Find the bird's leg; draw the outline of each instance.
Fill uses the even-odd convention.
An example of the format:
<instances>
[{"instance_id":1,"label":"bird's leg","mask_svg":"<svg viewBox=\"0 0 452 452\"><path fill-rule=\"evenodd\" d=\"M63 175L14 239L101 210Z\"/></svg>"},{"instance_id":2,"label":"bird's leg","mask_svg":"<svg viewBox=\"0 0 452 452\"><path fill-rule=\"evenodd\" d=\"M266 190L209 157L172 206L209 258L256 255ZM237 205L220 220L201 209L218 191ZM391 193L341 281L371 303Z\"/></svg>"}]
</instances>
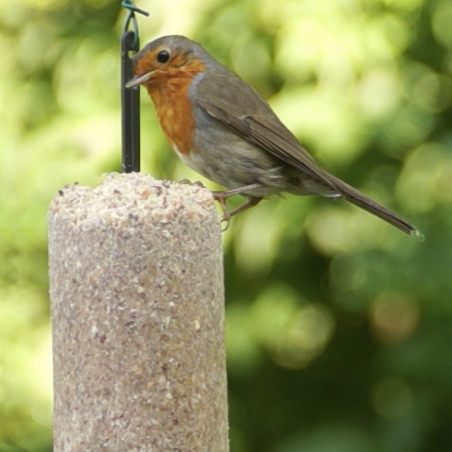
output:
<instances>
[{"instance_id":1,"label":"bird's leg","mask_svg":"<svg viewBox=\"0 0 452 452\"><path fill-rule=\"evenodd\" d=\"M213 191L212 193L215 200L219 202L222 209L223 213L222 221L226 221L228 225L222 230L225 231L229 228L230 222L231 217L249 208L254 206L262 200L262 197L251 196L247 196L248 201L234 209L229 211L226 204L226 200L231 196L252 190L261 187L261 184L256 184L249 185L225 191Z\"/></svg>"},{"instance_id":2,"label":"bird's leg","mask_svg":"<svg viewBox=\"0 0 452 452\"><path fill-rule=\"evenodd\" d=\"M244 203L231 211L228 211L224 212L223 222L224 221L229 221L231 217L245 210L258 204L258 203L264 198L260 197L249 196L247 202Z\"/></svg>"},{"instance_id":3,"label":"bird's leg","mask_svg":"<svg viewBox=\"0 0 452 452\"><path fill-rule=\"evenodd\" d=\"M232 189L224 191L212 191L215 200L220 200L216 198L219 198L226 199L231 196L238 194L242 194L245 192L254 190L263 187L263 185L259 183L253 183L255 184L251 184Z\"/></svg>"},{"instance_id":4,"label":"bird's leg","mask_svg":"<svg viewBox=\"0 0 452 452\"><path fill-rule=\"evenodd\" d=\"M264 198L251 196L247 198L249 200L236 208L230 211L227 208L224 198L214 198L219 201L223 212L222 222L226 222L226 226L222 230L223 232L227 230L230 225L230 221L231 217L249 208L254 206L260 202Z\"/></svg>"}]
</instances>

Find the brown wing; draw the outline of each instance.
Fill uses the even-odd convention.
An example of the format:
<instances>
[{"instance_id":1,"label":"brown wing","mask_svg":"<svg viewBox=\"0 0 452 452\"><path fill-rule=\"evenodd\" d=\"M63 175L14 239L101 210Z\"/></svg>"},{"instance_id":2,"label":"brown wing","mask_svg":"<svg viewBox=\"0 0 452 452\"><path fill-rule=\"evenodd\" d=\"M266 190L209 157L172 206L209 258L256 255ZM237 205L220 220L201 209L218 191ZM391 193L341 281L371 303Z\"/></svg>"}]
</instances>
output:
<instances>
[{"instance_id":1,"label":"brown wing","mask_svg":"<svg viewBox=\"0 0 452 452\"><path fill-rule=\"evenodd\" d=\"M238 133L249 142L266 150L281 160L331 188L338 191L334 184L328 179L328 175L318 167L313 159L299 143L292 133L288 130L262 98L250 87L237 77L231 74L227 76L223 74L209 73L198 85L196 101L206 112Z\"/></svg>"}]
</instances>

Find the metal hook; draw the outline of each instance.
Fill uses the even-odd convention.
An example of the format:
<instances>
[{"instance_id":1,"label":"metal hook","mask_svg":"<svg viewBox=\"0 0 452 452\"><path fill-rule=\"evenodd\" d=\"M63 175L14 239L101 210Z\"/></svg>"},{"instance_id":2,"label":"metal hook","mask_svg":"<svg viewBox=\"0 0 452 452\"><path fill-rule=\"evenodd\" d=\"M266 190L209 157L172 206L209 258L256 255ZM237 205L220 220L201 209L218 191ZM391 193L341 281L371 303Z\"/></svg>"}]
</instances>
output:
<instances>
[{"instance_id":1,"label":"metal hook","mask_svg":"<svg viewBox=\"0 0 452 452\"><path fill-rule=\"evenodd\" d=\"M128 16L125 22L123 32L126 33L129 29L130 24L132 21L132 30L135 34L135 37L131 45L131 50L137 51L139 46L138 41L138 26L135 14L135 12L139 13L145 16L149 16L148 12L139 8L134 5L132 1L128 0L124 0L121 2L121 6L129 10Z\"/></svg>"},{"instance_id":2,"label":"metal hook","mask_svg":"<svg viewBox=\"0 0 452 452\"><path fill-rule=\"evenodd\" d=\"M150 16L148 12L137 7L129 0L125 0L121 2L121 6L131 11L139 13L146 16Z\"/></svg>"}]
</instances>

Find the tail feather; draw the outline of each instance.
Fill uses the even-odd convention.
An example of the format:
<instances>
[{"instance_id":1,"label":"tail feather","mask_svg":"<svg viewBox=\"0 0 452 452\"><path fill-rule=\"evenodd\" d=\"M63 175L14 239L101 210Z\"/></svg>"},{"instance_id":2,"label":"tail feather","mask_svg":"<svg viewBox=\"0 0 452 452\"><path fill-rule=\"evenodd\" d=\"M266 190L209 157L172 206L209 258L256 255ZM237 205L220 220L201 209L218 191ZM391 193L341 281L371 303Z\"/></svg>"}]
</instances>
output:
<instances>
[{"instance_id":1,"label":"tail feather","mask_svg":"<svg viewBox=\"0 0 452 452\"><path fill-rule=\"evenodd\" d=\"M348 184L332 175L328 174L328 178L340 194L348 201L376 216L406 233L410 235L419 236L420 234L418 230L394 212L376 202Z\"/></svg>"}]
</instances>

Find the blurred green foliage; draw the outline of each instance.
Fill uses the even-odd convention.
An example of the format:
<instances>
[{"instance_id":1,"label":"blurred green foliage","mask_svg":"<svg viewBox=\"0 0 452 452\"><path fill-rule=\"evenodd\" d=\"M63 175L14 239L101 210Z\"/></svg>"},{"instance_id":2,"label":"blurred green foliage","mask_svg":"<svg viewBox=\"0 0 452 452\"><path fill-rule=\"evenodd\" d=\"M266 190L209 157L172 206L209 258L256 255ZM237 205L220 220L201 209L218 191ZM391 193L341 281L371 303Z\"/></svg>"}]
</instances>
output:
<instances>
[{"instance_id":1,"label":"blurred green foliage","mask_svg":"<svg viewBox=\"0 0 452 452\"><path fill-rule=\"evenodd\" d=\"M232 452L449 452L452 442L452 6L451 0L169 0L165 2L137 2L152 13L149 19L140 18L142 42L167 33L186 34L204 43L209 50L267 97L279 115L325 167L412 220L427 237L422 244L345 202L292 196L271 199L238 217L224 237L227 303L227 334ZM103 172L120 170L119 42L124 16L118 0L1 0L0 5L0 169L0 451L51 451L51 362L46 259L46 209L58 188L67 183L97 184ZM143 170L161 178L200 178L177 161L163 140L150 102L143 93Z\"/></svg>"}]
</instances>

